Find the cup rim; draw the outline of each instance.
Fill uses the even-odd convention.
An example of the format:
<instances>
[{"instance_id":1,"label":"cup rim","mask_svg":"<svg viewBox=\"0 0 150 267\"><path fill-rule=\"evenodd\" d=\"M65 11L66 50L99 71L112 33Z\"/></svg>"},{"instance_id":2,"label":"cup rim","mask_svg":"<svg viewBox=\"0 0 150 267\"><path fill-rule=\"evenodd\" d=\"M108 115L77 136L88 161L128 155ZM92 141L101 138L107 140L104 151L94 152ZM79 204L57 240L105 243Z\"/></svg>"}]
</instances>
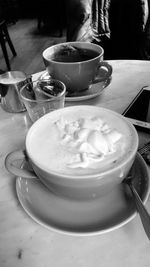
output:
<instances>
[{"instance_id":1,"label":"cup rim","mask_svg":"<svg viewBox=\"0 0 150 267\"><path fill-rule=\"evenodd\" d=\"M0 84L3 85L7 85L5 86L9 85L13 85L18 84L26 80L28 77L29 76L25 75L27 74L21 71L7 71L7 72L0 74ZM8 82L6 83L2 83L1 81L1 77L2 79L6 78L8 79L12 77L15 79L17 78L17 76L19 76L20 75L23 77L18 77L22 80L18 81L14 82L14 83L12 82L8 83ZM13 77L14 74L14 76L16 75L16 77Z\"/></svg>"},{"instance_id":2,"label":"cup rim","mask_svg":"<svg viewBox=\"0 0 150 267\"><path fill-rule=\"evenodd\" d=\"M104 55L104 51L103 47L93 43L81 42L77 41L74 41L70 42L64 42L53 45L48 47L42 52L42 57L43 55L44 60L46 60L53 63L53 64L66 65L71 65L86 64L88 62L90 62ZM91 59L86 60L82 61L74 62L59 62L49 59L48 59L47 55L48 51L54 48L54 47L58 47L62 45L66 45L68 44L81 45L81 46L85 45L89 45L94 47L98 47L96 48L101 49L101 53L97 56Z\"/></svg>"}]
</instances>

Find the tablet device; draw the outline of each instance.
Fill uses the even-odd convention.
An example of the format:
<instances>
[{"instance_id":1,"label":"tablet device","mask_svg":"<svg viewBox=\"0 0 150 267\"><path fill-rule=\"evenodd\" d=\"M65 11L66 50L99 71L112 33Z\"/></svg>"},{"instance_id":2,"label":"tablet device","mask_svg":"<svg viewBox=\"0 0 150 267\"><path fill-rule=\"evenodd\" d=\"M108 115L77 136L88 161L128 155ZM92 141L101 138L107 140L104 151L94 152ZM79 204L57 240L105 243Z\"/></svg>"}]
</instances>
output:
<instances>
[{"instance_id":1,"label":"tablet device","mask_svg":"<svg viewBox=\"0 0 150 267\"><path fill-rule=\"evenodd\" d=\"M129 119L135 126L135 127L150 131L150 86L146 86L148 87L143 87L142 89L129 105L126 109L122 114L123 115Z\"/></svg>"}]
</instances>

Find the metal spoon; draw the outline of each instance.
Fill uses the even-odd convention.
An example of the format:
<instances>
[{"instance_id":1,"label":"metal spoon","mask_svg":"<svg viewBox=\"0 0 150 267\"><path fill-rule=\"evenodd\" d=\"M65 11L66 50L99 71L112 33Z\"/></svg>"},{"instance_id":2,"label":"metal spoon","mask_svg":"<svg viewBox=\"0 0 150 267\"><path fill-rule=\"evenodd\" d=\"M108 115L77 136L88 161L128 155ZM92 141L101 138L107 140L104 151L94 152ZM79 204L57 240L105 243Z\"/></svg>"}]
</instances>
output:
<instances>
[{"instance_id":1,"label":"metal spoon","mask_svg":"<svg viewBox=\"0 0 150 267\"><path fill-rule=\"evenodd\" d=\"M125 182L129 187L132 193L133 197L137 210L138 211L144 228L145 232L146 233L149 240L150 240L150 214L148 212L141 199L133 184L133 181L134 177L132 173L131 175L129 175L126 179L125 177Z\"/></svg>"}]
</instances>

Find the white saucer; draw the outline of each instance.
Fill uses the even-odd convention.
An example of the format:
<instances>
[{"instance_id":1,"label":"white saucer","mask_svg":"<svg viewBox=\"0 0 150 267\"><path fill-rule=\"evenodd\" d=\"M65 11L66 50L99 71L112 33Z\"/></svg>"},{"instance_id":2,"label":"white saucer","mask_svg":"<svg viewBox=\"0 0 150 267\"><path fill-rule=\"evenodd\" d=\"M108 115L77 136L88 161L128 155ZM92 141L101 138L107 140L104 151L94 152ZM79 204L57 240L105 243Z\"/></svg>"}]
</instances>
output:
<instances>
[{"instance_id":1,"label":"white saucer","mask_svg":"<svg viewBox=\"0 0 150 267\"><path fill-rule=\"evenodd\" d=\"M70 94L66 94L65 101L70 102L81 101L94 98L100 95L105 88L109 85L111 81L111 77L107 78L109 79L104 79L103 81L96 84L94 84L87 89L80 92L73 93L69 95ZM49 79L50 77L47 71L43 71L45 72L38 78L41 79ZM104 76L105 78L105 73Z\"/></svg>"},{"instance_id":2,"label":"white saucer","mask_svg":"<svg viewBox=\"0 0 150 267\"><path fill-rule=\"evenodd\" d=\"M39 180L33 179L25 179L20 177L16 179L16 189L19 201L26 212L31 218L44 227L67 234L78 235L92 235L105 233L121 227L134 218L137 213L128 186L124 184L122 184L105 196L91 201L77 201L57 196L48 190ZM134 163L135 173L134 183L139 194L144 203L147 201L150 190L150 184L148 170L146 165L140 154L137 154L136 159Z\"/></svg>"}]
</instances>

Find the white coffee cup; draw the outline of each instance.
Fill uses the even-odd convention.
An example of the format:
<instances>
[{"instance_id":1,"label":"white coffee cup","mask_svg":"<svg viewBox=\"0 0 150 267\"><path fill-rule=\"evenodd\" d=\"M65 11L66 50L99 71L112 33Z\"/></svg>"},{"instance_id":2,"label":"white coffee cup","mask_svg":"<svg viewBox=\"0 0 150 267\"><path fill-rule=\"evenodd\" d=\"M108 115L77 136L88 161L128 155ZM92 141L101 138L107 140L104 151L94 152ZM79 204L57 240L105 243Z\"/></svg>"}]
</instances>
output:
<instances>
[{"instance_id":1,"label":"white coffee cup","mask_svg":"<svg viewBox=\"0 0 150 267\"><path fill-rule=\"evenodd\" d=\"M92 43L80 42L65 42L67 43L62 43L51 46L44 50L42 55L44 60L45 66L49 74L53 79L57 79L61 81L66 85L67 91L72 92L81 91L87 89L94 83L105 81L110 78L112 73L112 69L111 65L104 61L103 62L104 50L101 46ZM85 60L76 59L80 61L74 62L64 62L62 58L59 62L54 59L61 50L69 48L77 49L81 49L78 51L89 51L94 54L90 59L89 55ZM70 54L66 54L66 61L69 55Z\"/></svg>"},{"instance_id":2,"label":"white coffee cup","mask_svg":"<svg viewBox=\"0 0 150 267\"><path fill-rule=\"evenodd\" d=\"M32 125L27 134L26 139L26 151L21 150L12 152L6 157L5 164L7 170L11 173L26 178L39 178L43 184L56 194L71 198L82 199L86 199L100 196L110 192L115 187L122 182L127 175L134 161L138 147L138 135L133 125L121 115L110 110L93 106L83 105L81 106L74 106L56 110L43 116ZM74 147L75 141L79 142L78 137L86 136L85 129L90 129L88 142L91 143L92 135L98 132L95 127L101 127L101 123L98 118L102 119L103 127L98 138L101 140L101 135L104 131L104 141L109 140L111 136L115 142L119 135L122 136L117 145L117 150L113 150L114 146L111 147L110 154L105 156L101 155L101 152L98 154L92 151L92 153L88 150L86 154L89 156L89 164L84 165L84 160L80 161L78 166L73 165L76 159L78 164L78 155L74 154ZM25 160L31 167L33 171L30 171L24 167L22 168L14 165L21 159ZM71 133L78 128L78 123L82 122L85 118L85 125L80 127L79 131ZM69 132L69 136L64 136L64 129ZM96 141L94 148L99 147L99 142ZM84 152L81 151L81 157L85 156ZM104 154L106 154L105 147L103 147ZM89 126L89 121L94 127ZM70 124L74 127L69 129ZM75 150L78 148L78 142ZM84 144L84 139L82 144Z\"/></svg>"}]
</instances>

